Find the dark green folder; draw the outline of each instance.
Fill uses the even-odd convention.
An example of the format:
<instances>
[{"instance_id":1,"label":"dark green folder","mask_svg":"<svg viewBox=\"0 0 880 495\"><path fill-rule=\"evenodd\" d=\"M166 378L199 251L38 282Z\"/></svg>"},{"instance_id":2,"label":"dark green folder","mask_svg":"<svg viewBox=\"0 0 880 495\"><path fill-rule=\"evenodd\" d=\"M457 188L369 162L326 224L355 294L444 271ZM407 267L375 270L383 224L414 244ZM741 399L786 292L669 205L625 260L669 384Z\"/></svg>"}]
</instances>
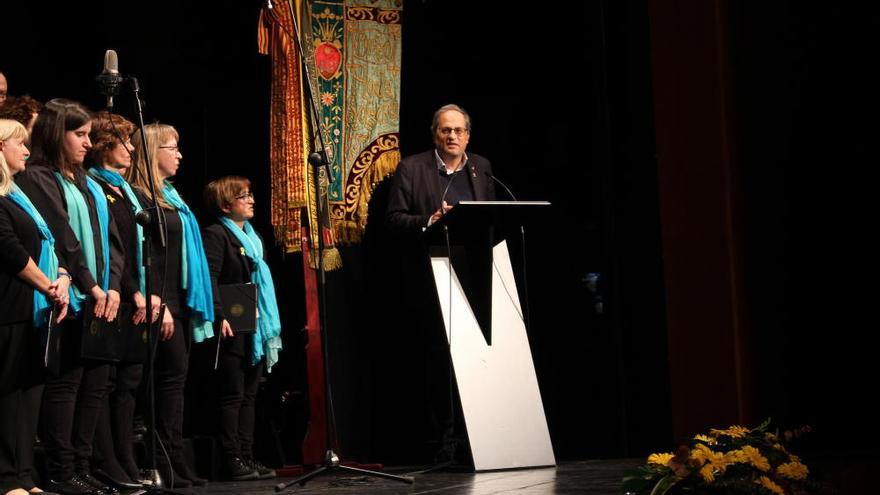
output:
<instances>
[{"instance_id":1,"label":"dark green folder","mask_svg":"<svg viewBox=\"0 0 880 495\"><path fill-rule=\"evenodd\" d=\"M219 286L220 297L225 318L229 323L232 329L235 334L247 333L251 333L256 330L257 308L257 286L251 282L247 284L228 284ZM219 325L215 325L215 332L219 332Z\"/></svg>"}]
</instances>

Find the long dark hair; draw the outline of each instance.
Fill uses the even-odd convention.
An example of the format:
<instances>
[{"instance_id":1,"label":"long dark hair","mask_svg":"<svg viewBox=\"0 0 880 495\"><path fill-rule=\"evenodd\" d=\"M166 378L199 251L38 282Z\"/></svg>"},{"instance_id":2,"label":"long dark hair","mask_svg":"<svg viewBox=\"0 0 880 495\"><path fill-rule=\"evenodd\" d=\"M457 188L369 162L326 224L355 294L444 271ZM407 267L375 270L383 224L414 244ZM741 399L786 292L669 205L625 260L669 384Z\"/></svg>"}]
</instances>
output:
<instances>
[{"instance_id":1,"label":"long dark hair","mask_svg":"<svg viewBox=\"0 0 880 495\"><path fill-rule=\"evenodd\" d=\"M65 178L78 177L84 173L82 167L75 163L69 163L64 154L64 140L66 132L78 129L91 121L90 113L85 107L74 101L63 99L53 99L46 104L44 109L38 114L31 136L31 160L47 161L59 170Z\"/></svg>"}]
</instances>

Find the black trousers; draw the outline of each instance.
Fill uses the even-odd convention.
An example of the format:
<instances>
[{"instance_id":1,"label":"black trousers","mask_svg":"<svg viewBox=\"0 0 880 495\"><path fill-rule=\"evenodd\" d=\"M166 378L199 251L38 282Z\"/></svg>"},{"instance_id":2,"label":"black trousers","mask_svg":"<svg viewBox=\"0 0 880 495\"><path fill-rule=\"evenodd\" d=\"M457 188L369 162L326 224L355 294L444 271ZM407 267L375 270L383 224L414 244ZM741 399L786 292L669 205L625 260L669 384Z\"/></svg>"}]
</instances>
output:
<instances>
[{"instance_id":1,"label":"black trousers","mask_svg":"<svg viewBox=\"0 0 880 495\"><path fill-rule=\"evenodd\" d=\"M79 354L79 342L81 338L82 320L65 320L61 327L61 361L59 376L47 376L43 398L42 415L43 437L46 453L48 477L55 481L64 481L73 476L76 471L89 471L94 434L107 391L110 365L106 363L80 359Z\"/></svg>"},{"instance_id":2,"label":"black trousers","mask_svg":"<svg viewBox=\"0 0 880 495\"><path fill-rule=\"evenodd\" d=\"M35 473L33 462L35 437L43 388L44 373L41 365L39 338L34 331L30 321L0 326L0 494L16 488L30 489L35 487L34 479Z\"/></svg>"},{"instance_id":3,"label":"black trousers","mask_svg":"<svg viewBox=\"0 0 880 495\"><path fill-rule=\"evenodd\" d=\"M237 346L222 341L218 364L217 375L219 382L219 409L220 415L218 439L224 454L228 458L232 457L253 458L253 445L255 418L255 399L265 364L265 358L255 366L251 364L251 345ZM239 335L233 339L251 339L251 335ZM243 346L244 352L240 350Z\"/></svg>"},{"instance_id":4,"label":"black trousers","mask_svg":"<svg viewBox=\"0 0 880 495\"><path fill-rule=\"evenodd\" d=\"M115 479L122 481L139 479L138 469L134 459L132 430L136 403L135 396L143 375L143 364L122 362L110 367L109 392L106 396L96 430L94 444L94 466L100 468Z\"/></svg>"},{"instance_id":5,"label":"black trousers","mask_svg":"<svg viewBox=\"0 0 880 495\"><path fill-rule=\"evenodd\" d=\"M171 459L183 459L184 388L187 374L191 336L191 328L188 320L175 317L174 322L175 331L169 341L159 341L156 349L154 373L155 379L155 427L163 446ZM156 445L157 462L165 463L162 446ZM149 443L155 440L149 432Z\"/></svg>"}]
</instances>

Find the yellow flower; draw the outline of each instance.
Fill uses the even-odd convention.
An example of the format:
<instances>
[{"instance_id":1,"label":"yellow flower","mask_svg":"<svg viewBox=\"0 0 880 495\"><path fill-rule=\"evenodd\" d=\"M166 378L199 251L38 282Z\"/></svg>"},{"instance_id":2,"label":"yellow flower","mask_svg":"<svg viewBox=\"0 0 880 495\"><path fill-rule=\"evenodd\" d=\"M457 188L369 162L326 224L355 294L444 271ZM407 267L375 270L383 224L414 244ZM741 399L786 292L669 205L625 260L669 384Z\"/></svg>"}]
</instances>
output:
<instances>
[{"instance_id":1,"label":"yellow flower","mask_svg":"<svg viewBox=\"0 0 880 495\"><path fill-rule=\"evenodd\" d=\"M694 439L701 442L705 443L709 445L714 445L717 443L716 439L705 435L699 434L695 435Z\"/></svg>"},{"instance_id":2,"label":"yellow flower","mask_svg":"<svg viewBox=\"0 0 880 495\"><path fill-rule=\"evenodd\" d=\"M750 430L741 426L734 425L725 430L714 429L710 429L710 434L714 436L724 435L729 436L735 438L741 438L748 434Z\"/></svg>"},{"instance_id":3,"label":"yellow flower","mask_svg":"<svg viewBox=\"0 0 880 495\"><path fill-rule=\"evenodd\" d=\"M747 445L740 450L747 461L758 470L766 472L770 470L770 465L766 457L763 456L757 448Z\"/></svg>"},{"instance_id":4,"label":"yellow flower","mask_svg":"<svg viewBox=\"0 0 880 495\"><path fill-rule=\"evenodd\" d=\"M778 474L784 477L794 480L802 480L806 478L809 473L807 466L797 461L793 462L782 464L777 467Z\"/></svg>"},{"instance_id":5,"label":"yellow flower","mask_svg":"<svg viewBox=\"0 0 880 495\"><path fill-rule=\"evenodd\" d=\"M671 453L655 453L648 456L647 463L652 464L664 466L668 465L670 460L675 456Z\"/></svg>"},{"instance_id":6,"label":"yellow flower","mask_svg":"<svg viewBox=\"0 0 880 495\"><path fill-rule=\"evenodd\" d=\"M771 480L766 476L762 476L754 483L756 483L766 488L776 494L781 495L785 495L784 491L781 487Z\"/></svg>"},{"instance_id":7,"label":"yellow flower","mask_svg":"<svg viewBox=\"0 0 880 495\"><path fill-rule=\"evenodd\" d=\"M786 452L784 446L778 443L774 443L772 446L773 448L782 452Z\"/></svg>"},{"instance_id":8,"label":"yellow flower","mask_svg":"<svg viewBox=\"0 0 880 495\"><path fill-rule=\"evenodd\" d=\"M765 439L769 441L770 442L778 442L778 436L775 434L770 432L766 432L765 435Z\"/></svg>"},{"instance_id":9,"label":"yellow flower","mask_svg":"<svg viewBox=\"0 0 880 495\"><path fill-rule=\"evenodd\" d=\"M706 483L712 483L715 479L714 471L711 464L707 464L700 469L699 473L702 477Z\"/></svg>"},{"instance_id":10,"label":"yellow flower","mask_svg":"<svg viewBox=\"0 0 880 495\"><path fill-rule=\"evenodd\" d=\"M709 447L703 444L698 444L691 452L691 459L697 461L698 464L702 466L699 473L707 483L713 482L716 474L723 474L728 466L734 462L727 454L712 451Z\"/></svg>"}]
</instances>

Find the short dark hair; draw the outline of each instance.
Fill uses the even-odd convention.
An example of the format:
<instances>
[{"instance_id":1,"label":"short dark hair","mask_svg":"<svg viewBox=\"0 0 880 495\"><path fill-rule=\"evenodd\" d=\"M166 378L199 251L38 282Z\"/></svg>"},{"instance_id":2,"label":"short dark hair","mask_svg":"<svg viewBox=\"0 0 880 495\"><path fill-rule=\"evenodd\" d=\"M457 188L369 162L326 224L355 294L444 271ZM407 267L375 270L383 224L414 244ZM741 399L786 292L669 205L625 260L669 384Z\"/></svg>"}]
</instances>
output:
<instances>
[{"instance_id":1,"label":"short dark hair","mask_svg":"<svg viewBox=\"0 0 880 495\"><path fill-rule=\"evenodd\" d=\"M0 118L5 119L10 119L18 121L27 127L33 117L33 114L37 114L45 107L42 103L28 95L21 96L9 96L4 104L0 106Z\"/></svg>"},{"instance_id":2,"label":"short dark hair","mask_svg":"<svg viewBox=\"0 0 880 495\"><path fill-rule=\"evenodd\" d=\"M209 183L205 186L204 193L204 205L211 216L222 216L226 214L222 209L231 205L242 192L250 187L251 183L249 179L241 176L224 176Z\"/></svg>"}]
</instances>

